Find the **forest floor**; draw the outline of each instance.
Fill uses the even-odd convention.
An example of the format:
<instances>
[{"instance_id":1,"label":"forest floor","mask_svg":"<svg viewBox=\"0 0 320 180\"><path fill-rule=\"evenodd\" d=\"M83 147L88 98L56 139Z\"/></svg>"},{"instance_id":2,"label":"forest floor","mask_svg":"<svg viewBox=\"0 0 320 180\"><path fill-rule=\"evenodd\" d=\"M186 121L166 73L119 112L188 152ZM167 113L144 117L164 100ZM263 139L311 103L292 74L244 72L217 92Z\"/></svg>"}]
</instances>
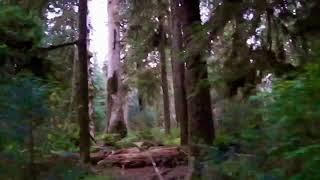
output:
<instances>
[{"instance_id":1,"label":"forest floor","mask_svg":"<svg viewBox=\"0 0 320 180\"><path fill-rule=\"evenodd\" d=\"M61 179L65 180L66 179L61 177L57 178L57 170L70 169L69 177L71 172L76 174L79 169L83 168L89 170L89 174L100 177L106 180L110 179L115 180L179 180L186 179L189 173L189 169L187 165L187 155L182 147L172 146L159 146L145 147L143 142L140 147L133 147L121 149L112 149L109 147L103 147L91 153L91 165L83 167L79 164L79 153L67 153L69 152L55 154L47 158L37 165L37 171L40 172L40 179ZM66 178L69 180L74 179L72 178Z\"/></svg>"},{"instance_id":2,"label":"forest floor","mask_svg":"<svg viewBox=\"0 0 320 180\"><path fill-rule=\"evenodd\" d=\"M159 173L156 172L154 168L149 166L137 168L133 168L125 169L115 167L108 169L101 169L96 173L100 176L111 177L112 179L119 180L156 180L160 179L159 174L161 175L161 179L166 180L183 180L187 177L189 169L188 166L178 165L180 166L170 167L159 167Z\"/></svg>"},{"instance_id":3,"label":"forest floor","mask_svg":"<svg viewBox=\"0 0 320 180\"><path fill-rule=\"evenodd\" d=\"M185 179L188 174L189 169L187 165L187 155L184 149L180 147L168 146L159 146L145 147L146 144L142 142L138 147L134 147L112 151L102 149L92 154L92 162L97 165L94 166L94 170L97 175L101 176L112 177L112 179L127 180L176 180Z\"/></svg>"}]
</instances>

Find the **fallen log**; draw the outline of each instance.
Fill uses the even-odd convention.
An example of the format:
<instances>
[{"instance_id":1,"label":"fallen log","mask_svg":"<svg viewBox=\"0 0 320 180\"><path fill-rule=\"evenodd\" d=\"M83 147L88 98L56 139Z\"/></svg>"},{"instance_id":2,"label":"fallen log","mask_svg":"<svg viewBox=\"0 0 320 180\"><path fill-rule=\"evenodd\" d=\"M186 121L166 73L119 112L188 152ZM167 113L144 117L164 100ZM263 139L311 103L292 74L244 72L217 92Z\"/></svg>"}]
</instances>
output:
<instances>
[{"instance_id":1,"label":"fallen log","mask_svg":"<svg viewBox=\"0 0 320 180\"><path fill-rule=\"evenodd\" d=\"M136 147L132 147L134 148L122 149L118 150L113 152L112 155L125 154L130 154L139 153L142 151L138 148Z\"/></svg>"},{"instance_id":2,"label":"fallen log","mask_svg":"<svg viewBox=\"0 0 320 180\"><path fill-rule=\"evenodd\" d=\"M153 147L153 148L143 151L137 151L136 149L132 149L127 151L123 150L114 154L111 154L101 161L98 162L98 165L107 165L118 166L124 168L135 168L139 167L152 166L152 160L157 166L161 166L165 167L178 165L183 164L186 162L187 157L185 153L181 151L178 147Z\"/></svg>"},{"instance_id":3,"label":"fallen log","mask_svg":"<svg viewBox=\"0 0 320 180\"><path fill-rule=\"evenodd\" d=\"M107 152L99 151L100 152L92 153L90 155L90 159L92 164L96 165L98 162L102 160L110 154L111 154L111 152Z\"/></svg>"}]
</instances>

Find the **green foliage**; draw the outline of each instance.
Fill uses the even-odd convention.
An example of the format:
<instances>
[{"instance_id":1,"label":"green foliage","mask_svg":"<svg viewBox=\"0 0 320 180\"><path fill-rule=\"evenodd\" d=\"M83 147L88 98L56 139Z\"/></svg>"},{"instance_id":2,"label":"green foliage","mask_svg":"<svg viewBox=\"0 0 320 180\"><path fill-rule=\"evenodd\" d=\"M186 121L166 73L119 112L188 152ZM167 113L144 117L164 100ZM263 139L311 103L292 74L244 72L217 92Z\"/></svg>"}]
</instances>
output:
<instances>
[{"instance_id":1,"label":"green foliage","mask_svg":"<svg viewBox=\"0 0 320 180\"><path fill-rule=\"evenodd\" d=\"M144 101L150 104L152 104L153 100L155 100L155 98L159 96L160 88L160 77L157 70L153 68L149 69L145 69L139 70L131 80L131 82L133 85L133 87L136 87L139 91L139 92L142 96Z\"/></svg>"},{"instance_id":2,"label":"green foliage","mask_svg":"<svg viewBox=\"0 0 320 180\"><path fill-rule=\"evenodd\" d=\"M48 114L48 104L47 99L49 92L48 87L39 79L33 77L29 75L22 75L8 79L2 80L0 87L0 119L3 124L0 124L1 128L0 133L7 137L11 137L18 140L22 141L27 134L29 128L35 127L42 123Z\"/></svg>"},{"instance_id":3,"label":"green foliage","mask_svg":"<svg viewBox=\"0 0 320 180\"><path fill-rule=\"evenodd\" d=\"M164 130L159 128L150 128L150 129L138 131L131 132L124 138L120 140L115 143L116 147L123 148L125 148L135 146L134 142L141 142L145 141L152 142L156 144L171 145L179 145L180 143L180 129L176 128L171 129L171 134L167 135L168 134L165 134Z\"/></svg>"},{"instance_id":4,"label":"green foliage","mask_svg":"<svg viewBox=\"0 0 320 180\"><path fill-rule=\"evenodd\" d=\"M69 180L80 179L85 177L89 174L87 170L76 166L72 164L69 163L65 164L60 163L51 168L50 166L50 172L47 173L45 178L51 179L49 178L56 179Z\"/></svg>"},{"instance_id":5,"label":"green foliage","mask_svg":"<svg viewBox=\"0 0 320 180\"><path fill-rule=\"evenodd\" d=\"M48 153L52 151L50 150L57 151L61 150L64 151L69 151L74 152L78 150L77 143L78 145L78 136L79 128L77 122L73 120L74 115L69 108L70 104L70 87L60 83L50 80L50 92L48 98L48 105L50 112L50 116L47 117L47 121L38 129L38 139L39 147L43 153Z\"/></svg>"},{"instance_id":6,"label":"green foliage","mask_svg":"<svg viewBox=\"0 0 320 180\"><path fill-rule=\"evenodd\" d=\"M12 77L8 76L0 79L0 151L0 156L6 159L9 158L12 166L8 166L0 163L0 169L4 169L6 173L0 174L6 177L16 177L16 174L21 174L23 169L21 167L27 163L28 159L26 141L30 134L30 129L32 129L35 144L34 147L36 158L42 159L42 155L50 153L53 151L77 151L78 131L76 125L66 121L62 121L58 118L66 118L66 113L60 113L66 106L63 101L60 101L65 90L62 90L56 86L56 84L46 82L29 74L21 74Z\"/></svg>"},{"instance_id":7,"label":"green foliage","mask_svg":"<svg viewBox=\"0 0 320 180\"><path fill-rule=\"evenodd\" d=\"M14 74L15 71L20 70L20 68L29 63L36 55L34 51L40 44L42 40L43 34L43 30L39 18L27 12L21 8L16 6L0 6L0 74Z\"/></svg>"},{"instance_id":8,"label":"green foliage","mask_svg":"<svg viewBox=\"0 0 320 180\"><path fill-rule=\"evenodd\" d=\"M101 129L105 126L106 120L106 103L105 94L106 92L105 87L105 83L106 85L104 74L99 70L97 66L95 66L96 68L95 70L96 74L95 74L93 82L94 82L94 94L95 92L94 102L95 120L97 129L98 131L102 131L104 129Z\"/></svg>"},{"instance_id":9,"label":"green foliage","mask_svg":"<svg viewBox=\"0 0 320 180\"><path fill-rule=\"evenodd\" d=\"M46 62L42 58L46 56L46 52L39 52L39 47L43 41L44 32L42 26L43 22L38 17L33 14L32 10L39 11L40 4L48 3L45 1L21 1L19 6L12 6L4 5L0 1L0 113L0 179L26 179L21 175L25 170L26 164L29 160L28 153L30 149L27 145L31 130L34 141L34 148L35 161L40 161L39 166L44 166L41 161L45 161L45 157L53 151L78 151L78 128L71 116L73 115L70 111L70 79L65 77L70 77L72 69L70 68L70 56L73 55L73 48L66 48L65 51L57 51L46 58L52 59ZM64 179L80 179L80 177L84 177L82 171L59 165L60 169L57 167L57 173L53 173L53 180L56 177ZM29 73L31 71L36 75L35 71L43 71L43 75L46 79L35 77ZM44 68L50 62L54 71L49 72ZM6 4L12 4L6 0Z\"/></svg>"},{"instance_id":10,"label":"green foliage","mask_svg":"<svg viewBox=\"0 0 320 180\"><path fill-rule=\"evenodd\" d=\"M180 145L180 129L178 128L173 128L171 129L171 133L167 135L168 134L165 134L164 130L159 128L155 128L151 129L151 136L152 136L154 141L159 142L165 145Z\"/></svg>"},{"instance_id":11,"label":"green foliage","mask_svg":"<svg viewBox=\"0 0 320 180\"><path fill-rule=\"evenodd\" d=\"M38 18L31 14L25 12L22 8L14 6L2 6L0 9L0 33L1 37L0 39L0 43L4 43L10 45L14 47L24 45L32 45L28 48L31 48L37 45L41 42L43 31L41 27L39 18Z\"/></svg>"},{"instance_id":12,"label":"green foliage","mask_svg":"<svg viewBox=\"0 0 320 180\"><path fill-rule=\"evenodd\" d=\"M79 150L77 145L78 139L79 134L78 136L79 131L77 127L70 128L70 127L75 126L71 124L69 128L50 129L48 129L47 139L46 137L47 142L43 144L43 150L47 152L54 151L62 151L60 150L71 152L76 152Z\"/></svg>"},{"instance_id":13,"label":"green foliage","mask_svg":"<svg viewBox=\"0 0 320 180\"><path fill-rule=\"evenodd\" d=\"M147 129L150 129L155 126L157 118L157 113L151 110L144 110L135 114L130 118L129 125L131 130L136 131L143 131Z\"/></svg>"},{"instance_id":14,"label":"green foliage","mask_svg":"<svg viewBox=\"0 0 320 180\"><path fill-rule=\"evenodd\" d=\"M117 142L121 139L121 136L118 134L101 134L97 136L96 139L96 140L101 141L105 144L111 146L115 146Z\"/></svg>"},{"instance_id":15,"label":"green foliage","mask_svg":"<svg viewBox=\"0 0 320 180\"><path fill-rule=\"evenodd\" d=\"M137 133L128 133L126 137L120 140L115 143L115 147L120 148L124 148L133 147L135 146L134 143L137 142L141 141L141 139L138 135Z\"/></svg>"},{"instance_id":16,"label":"green foliage","mask_svg":"<svg viewBox=\"0 0 320 180\"><path fill-rule=\"evenodd\" d=\"M320 64L312 64L307 66L305 72L299 75L297 79L282 81L276 85L273 92L269 96L269 101L266 107L266 122L270 124L270 137L273 141L272 150L271 152L274 157L283 159L285 166L281 167L294 179L317 179L320 177L320 173L316 171L320 166L319 160L320 144L320 134L318 130L320 126L319 122L320 112L320 108L319 104L320 98L318 91L320 87L319 79L320 77Z\"/></svg>"},{"instance_id":17,"label":"green foliage","mask_svg":"<svg viewBox=\"0 0 320 180\"><path fill-rule=\"evenodd\" d=\"M275 83L272 92L268 93L262 93L252 97L246 104L238 103L229 105L216 140L217 149L211 152L217 169L231 177L243 179L263 179L267 177L275 179L292 179L296 180L304 179L308 180L319 179L320 174L317 170L320 166L319 160L320 146L320 134L318 129L320 125L318 120L320 116L320 108L319 104L320 98L318 91L320 87L320 64L311 64L305 67L305 71L299 73L295 79L289 80L281 80Z\"/></svg>"},{"instance_id":18,"label":"green foliage","mask_svg":"<svg viewBox=\"0 0 320 180\"><path fill-rule=\"evenodd\" d=\"M44 125L46 119L49 114L48 101L49 87L43 81L28 74L21 74L11 78L1 78L0 81L0 137L0 159L7 159L3 162L9 161L11 165L0 163L0 169L4 169L3 175L11 177L18 177L16 172L22 170L21 166L25 165L27 158L27 147L26 140L31 137L30 131L39 128L43 123Z\"/></svg>"}]
</instances>

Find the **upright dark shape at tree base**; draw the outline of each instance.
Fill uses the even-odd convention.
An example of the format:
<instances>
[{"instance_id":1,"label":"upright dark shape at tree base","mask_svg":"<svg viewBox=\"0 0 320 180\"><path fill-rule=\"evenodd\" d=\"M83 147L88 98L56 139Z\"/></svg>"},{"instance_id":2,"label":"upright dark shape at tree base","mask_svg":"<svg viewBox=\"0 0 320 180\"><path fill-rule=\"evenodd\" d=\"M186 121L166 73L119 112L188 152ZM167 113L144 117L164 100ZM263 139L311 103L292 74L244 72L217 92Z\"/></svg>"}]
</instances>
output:
<instances>
[{"instance_id":1,"label":"upright dark shape at tree base","mask_svg":"<svg viewBox=\"0 0 320 180\"><path fill-rule=\"evenodd\" d=\"M180 56L182 51L182 47L181 20L179 19L181 16L181 9L179 5L180 1L171 1L171 7L172 11L171 18L172 23L171 26L171 33L172 37L171 42L171 53L172 73L173 79L174 99L176 118L177 121L180 125L180 129L181 145L188 145L188 114L185 83L185 63Z\"/></svg>"},{"instance_id":2,"label":"upright dark shape at tree base","mask_svg":"<svg viewBox=\"0 0 320 180\"><path fill-rule=\"evenodd\" d=\"M90 143L89 120L89 113L88 102L89 104L88 95L88 62L87 39L87 13L88 11L87 0L79 0L79 40L78 44L79 66L80 73L79 76L79 90L78 109L77 107L78 113L78 121L80 128L80 157L82 163L90 163Z\"/></svg>"}]
</instances>

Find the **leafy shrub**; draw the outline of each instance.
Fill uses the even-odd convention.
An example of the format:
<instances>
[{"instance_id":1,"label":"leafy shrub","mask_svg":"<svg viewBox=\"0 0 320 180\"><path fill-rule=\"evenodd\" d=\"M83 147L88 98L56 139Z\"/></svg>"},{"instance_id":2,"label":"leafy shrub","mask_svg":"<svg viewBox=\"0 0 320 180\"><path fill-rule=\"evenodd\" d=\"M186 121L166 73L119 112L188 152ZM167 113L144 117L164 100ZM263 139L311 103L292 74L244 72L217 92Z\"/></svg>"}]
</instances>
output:
<instances>
[{"instance_id":1,"label":"leafy shrub","mask_svg":"<svg viewBox=\"0 0 320 180\"><path fill-rule=\"evenodd\" d=\"M127 135L128 136L124 138L119 141L117 141L116 146L117 147L123 148L135 146L134 144L135 142L144 141L148 141L152 142L156 144L169 145L179 145L180 143L180 131L178 128L174 128L171 130L171 134L167 135L168 134L165 134L164 130L159 128L151 128L151 129L143 131L132 132Z\"/></svg>"},{"instance_id":2,"label":"leafy shrub","mask_svg":"<svg viewBox=\"0 0 320 180\"><path fill-rule=\"evenodd\" d=\"M96 140L101 141L105 144L111 146L115 146L117 142L121 140L121 136L118 134L108 134L102 133L104 134L97 135Z\"/></svg>"},{"instance_id":3,"label":"leafy shrub","mask_svg":"<svg viewBox=\"0 0 320 180\"><path fill-rule=\"evenodd\" d=\"M48 95L48 86L44 84L41 80L26 74L22 74L15 77L3 79L0 79L0 136L2 140L0 146L0 156L1 156L11 162L10 165L0 163L0 169L5 169L8 174L6 175L16 177L16 171L22 170L22 166L27 160L27 154L30 150L26 143L36 135L35 131L40 125L44 123L49 112L47 99ZM15 171L9 170L14 169Z\"/></svg>"},{"instance_id":4,"label":"leafy shrub","mask_svg":"<svg viewBox=\"0 0 320 180\"><path fill-rule=\"evenodd\" d=\"M104 85L106 84L104 74L97 69L95 71L96 74L95 74L93 82L94 82L95 93L94 102L95 119L97 130L98 131L103 131L103 127L105 126L106 120L106 105L105 94L106 92L105 87Z\"/></svg>"},{"instance_id":5,"label":"leafy shrub","mask_svg":"<svg viewBox=\"0 0 320 180\"><path fill-rule=\"evenodd\" d=\"M136 146L134 144L134 143L142 140L137 136L137 134L135 133L129 133L126 137L120 140L115 143L115 146L119 148L127 148Z\"/></svg>"},{"instance_id":6,"label":"leafy shrub","mask_svg":"<svg viewBox=\"0 0 320 180\"><path fill-rule=\"evenodd\" d=\"M276 157L280 159L284 162L278 167L282 169L287 173L285 174L293 179L320 179L320 174L317 170L320 166L319 157L320 147L320 133L318 130L320 127L319 119L320 115L320 108L319 104L320 100L319 90L320 86L320 64L312 64L307 66L305 72L301 73L296 79L283 81L277 83L272 93L268 97L268 101L265 110L266 123L270 126L269 133L270 140L272 140L272 149L271 154L275 160Z\"/></svg>"},{"instance_id":7,"label":"leafy shrub","mask_svg":"<svg viewBox=\"0 0 320 180\"><path fill-rule=\"evenodd\" d=\"M217 149L213 150L210 156L213 161L212 166L219 170L218 171L236 179L302 179L311 180L320 178L320 174L318 170L320 166L320 134L318 130L320 126L319 122L320 112L320 96L318 91L320 87L320 64L312 64L305 67L305 71L301 72L292 80L280 80L274 84L272 91L259 94L250 98L250 100L244 103L232 104L226 108L226 113L222 122L221 128L218 133L216 141Z\"/></svg>"},{"instance_id":8,"label":"leafy shrub","mask_svg":"<svg viewBox=\"0 0 320 180\"><path fill-rule=\"evenodd\" d=\"M129 124L130 129L134 131L138 131L145 132L145 130L150 129L155 126L155 125L157 114L156 112L149 110L145 110L136 114L130 119Z\"/></svg>"},{"instance_id":9,"label":"leafy shrub","mask_svg":"<svg viewBox=\"0 0 320 180\"><path fill-rule=\"evenodd\" d=\"M151 136L152 136L154 141L158 142L165 145L179 145L180 143L180 129L178 128L172 128L170 134L165 134L164 129L157 128L153 128L152 130L151 128Z\"/></svg>"},{"instance_id":10,"label":"leafy shrub","mask_svg":"<svg viewBox=\"0 0 320 180\"><path fill-rule=\"evenodd\" d=\"M79 134L78 136L79 131L77 127L75 127L74 126L73 131L68 131L68 130L64 128L58 129L48 129L48 133L46 138L44 138L48 141L42 145L45 145L42 147L44 151L48 152L53 151L60 151L77 152L79 149L77 144L78 138ZM68 124L71 126L72 126L72 124Z\"/></svg>"},{"instance_id":11,"label":"leafy shrub","mask_svg":"<svg viewBox=\"0 0 320 180\"><path fill-rule=\"evenodd\" d=\"M0 33L2 42L3 42L10 46L18 48L22 45L23 46L28 45L30 49L34 46L38 45L41 41L43 36L43 31L41 26L41 22L39 18L30 13L25 12L23 9L17 6L0 6Z\"/></svg>"},{"instance_id":12,"label":"leafy shrub","mask_svg":"<svg viewBox=\"0 0 320 180\"><path fill-rule=\"evenodd\" d=\"M0 134L13 140L18 140L16 141L22 142L29 132L30 128L34 128L40 124L44 122L45 118L49 113L47 103L48 92L48 87L39 79L33 77L29 75L22 75L8 79L3 79L0 85L0 122L1 120L0 129Z\"/></svg>"},{"instance_id":13,"label":"leafy shrub","mask_svg":"<svg viewBox=\"0 0 320 180\"><path fill-rule=\"evenodd\" d=\"M43 35L43 31L40 19L32 14L33 13L28 13L20 7L12 6L0 5L0 76L4 77L3 76L7 74L15 74L16 71L20 71L24 66L32 61L40 61L40 57L34 58L35 54L34 50L39 46L42 41Z\"/></svg>"}]
</instances>

